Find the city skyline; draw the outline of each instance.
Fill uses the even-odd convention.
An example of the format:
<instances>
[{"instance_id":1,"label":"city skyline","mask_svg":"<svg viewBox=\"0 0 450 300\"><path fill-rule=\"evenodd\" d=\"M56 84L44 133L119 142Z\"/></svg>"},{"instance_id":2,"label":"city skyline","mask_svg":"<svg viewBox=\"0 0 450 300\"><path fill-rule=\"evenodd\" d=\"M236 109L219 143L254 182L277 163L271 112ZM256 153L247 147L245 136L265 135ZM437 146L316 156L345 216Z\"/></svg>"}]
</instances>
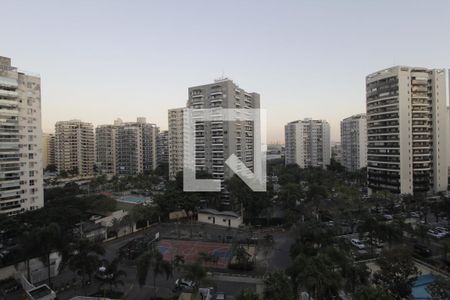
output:
<instances>
[{"instance_id":1,"label":"city skyline","mask_svg":"<svg viewBox=\"0 0 450 300\"><path fill-rule=\"evenodd\" d=\"M261 107L268 110L268 143L284 141L283 127L286 122L305 118L324 119L330 123L332 141L339 141L339 122L347 116L365 112L365 76L371 72L398 65L446 68L450 67L450 41L443 39L450 22L446 15L450 5L444 1L436 1L433 7L421 2L400 1L389 4L389 10L379 3L357 3L342 0L338 3L286 2L282 6L277 3L233 2L240 7L236 11L232 5L224 6L203 2L177 3L175 10L169 3L136 3L132 6L121 3L99 2L91 3L89 12L79 3L57 8L50 2L35 3L5 3L5 23L12 23L20 17L25 31L18 27L0 29L6 40L15 40L15 43L5 43L2 48L2 55L13 58L14 64L40 73L42 82L42 112L44 132L52 132L56 121L78 119L98 125L108 124L119 117L126 121L134 120L139 116L144 116L163 130L167 129L167 109L184 106L188 97L185 88L214 80L219 77L228 77L247 89L261 94ZM427 43L416 43L417 35L426 34ZM232 23L215 17L232 14ZM422 23L410 23L412 19L420 16ZM377 22L382 15L383 23ZM429 45L437 45L430 50Z\"/></svg>"}]
</instances>

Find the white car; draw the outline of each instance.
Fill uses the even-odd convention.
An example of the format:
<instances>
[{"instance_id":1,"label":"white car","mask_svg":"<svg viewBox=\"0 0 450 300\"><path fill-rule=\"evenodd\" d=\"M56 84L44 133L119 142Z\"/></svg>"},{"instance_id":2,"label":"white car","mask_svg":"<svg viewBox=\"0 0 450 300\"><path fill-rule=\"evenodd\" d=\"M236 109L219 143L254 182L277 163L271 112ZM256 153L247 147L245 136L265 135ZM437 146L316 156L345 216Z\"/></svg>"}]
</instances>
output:
<instances>
[{"instance_id":1,"label":"white car","mask_svg":"<svg viewBox=\"0 0 450 300\"><path fill-rule=\"evenodd\" d=\"M175 282L175 284L176 288L184 290L185 289L193 289L195 286L195 282L184 279L177 279Z\"/></svg>"},{"instance_id":2,"label":"white car","mask_svg":"<svg viewBox=\"0 0 450 300\"><path fill-rule=\"evenodd\" d=\"M437 230L431 229L430 228L427 232L427 234L435 238L440 239L445 237L447 235Z\"/></svg>"},{"instance_id":3,"label":"white car","mask_svg":"<svg viewBox=\"0 0 450 300\"><path fill-rule=\"evenodd\" d=\"M410 215L412 218L420 218L420 214L417 212L411 212Z\"/></svg>"},{"instance_id":4,"label":"white car","mask_svg":"<svg viewBox=\"0 0 450 300\"><path fill-rule=\"evenodd\" d=\"M361 250L366 248L365 247L365 246L363 242L358 239L351 239L351 244L357 248Z\"/></svg>"},{"instance_id":5,"label":"white car","mask_svg":"<svg viewBox=\"0 0 450 300\"><path fill-rule=\"evenodd\" d=\"M383 216L386 221L392 221L393 220L393 216L389 214L384 214Z\"/></svg>"},{"instance_id":6,"label":"white car","mask_svg":"<svg viewBox=\"0 0 450 300\"><path fill-rule=\"evenodd\" d=\"M442 237L448 236L449 234L448 230L446 228L440 227L435 227L434 230L436 232L438 232L444 236Z\"/></svg>"}]
</instances>

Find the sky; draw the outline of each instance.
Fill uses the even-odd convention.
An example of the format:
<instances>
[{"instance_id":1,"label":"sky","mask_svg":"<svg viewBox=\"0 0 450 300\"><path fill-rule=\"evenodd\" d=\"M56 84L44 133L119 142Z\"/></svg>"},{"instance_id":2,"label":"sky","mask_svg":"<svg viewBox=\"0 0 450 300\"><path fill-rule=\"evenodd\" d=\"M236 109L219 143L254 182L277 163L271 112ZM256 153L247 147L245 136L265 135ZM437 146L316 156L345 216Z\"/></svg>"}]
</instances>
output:
<instances>
[{"instance_id":1,"label":"sky","mask_svg":"<svg viewBox=\"0 0 450 300\"><path fill-rule=\"evenodd\" d=\"M243 89L261 94L261 106L267 110L268 142L284 142L284 124L302 118L326 119L330 124L332 141L338 141L340 121L345 117L365 111L365 75L395 65L419 66L433 68L450 68L450 1L383 0L373 1L342 0L317 1L211 0L119 1L115 0L41 1L2 1L0 34L0 56L12 57L13 65L22 70L40 74L42 90L42 115L44 132L53 132L55 122L60 120L79 119L95 124L110 124L119 117L125 121L132 121L141 116L167 130L167 109L186 106L188 87L212 82L219 77L229 77Z\"/></svg>"}]
</instances>

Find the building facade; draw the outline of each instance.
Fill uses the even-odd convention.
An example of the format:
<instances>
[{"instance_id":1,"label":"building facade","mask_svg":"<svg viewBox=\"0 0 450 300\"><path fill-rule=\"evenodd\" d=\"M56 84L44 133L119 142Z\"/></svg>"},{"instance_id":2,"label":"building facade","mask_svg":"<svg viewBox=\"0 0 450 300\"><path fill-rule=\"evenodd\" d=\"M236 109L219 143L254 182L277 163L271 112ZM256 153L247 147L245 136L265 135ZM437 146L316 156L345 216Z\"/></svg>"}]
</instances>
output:
<instances>
[{"instance_id":1,"label":"building facade","mask_svg":"<svg viewBox=\"0 0 450 300\"><path fill-rule=\"evenodd\" d=\"M168 136L168 130L164 130L164 131L159 132L157 140L157 155L158 165L163 164L167 164L169 160Z\"/></svg>"},{"instance_id":2,"label":"building facade","mask_svg":"<svg viewBox=\"0 0 450 300\"><path fill-rule=\"evenodd\" d=\"M115 175L117 167L116 164L116 138L117 130L114 125L101 125L96 127L95 131L96 153L96 162L97 172L101 174L110 175Z\"/></svg>"},{"instance_id":3,"label":"building facade","mask_svg":"<svg viewBox=\"0 0 450 300\"><path fill-rule=\"evenodd\" d=\"M144 171L144 165L143 148L142 141L143 143L142 130L137 126L124 124L117 127L116 152L117 156L117 163L116 161L118 175L131 175L142 174Z\"/></svg>"},{"instance_id":4,"label":"building facade","mask_svg":"<svg viewBox=\"0 0 450 300\"><path fill-rule=\"evenodd\" d=\"M168 114L168 144L169 166L169 179L174 180L177 174L183 170L183 159L184 155L183 144L184 146L183 139L184 138L183 131L184 121L183 117L185 108L177 108L173 109L169 109Z\"/></svg>"},{"instance_id":5,"label":"building facade","mask_svg":"<svg viewBox=\"0 0 450 300\"><path fill-rule=\"evenodd\" d=\"M42 137L42 151L43 167L44 169L48 167L49 166L56 166L55 149L55 134L43 133Z\"/></svg>"},{"instance_id":6,"label":"building facade","mask_svg":"<svg viewBox=\"0 0 450 300\"><path fill-rule=\"evenodd\" d=\"M332 142L331 145L331 158L335 161L342 164L342 146L340 142Z\"/></svg>"},{"instance_id":7,"label":"building facade","mask_svg":"<svg viewBox=\"0 0 450 300\"><path fill-rule=\"evenodd\" d=\"M402 194L409 194L446 191L448 180L447 160L448 116L446 108L447 102L446 76L444 70L397 66L371 74L366 77L366 96L368 140L368 186L371 191L384 190Z\"/></svg>"},{"instance_id":8,"label":"building facade","mask_svg":"<svg viewBox=\"0 0 450 300\"><path fill-rule=\"evenodd\" d=\"M96 128L96 164L99 172L103 174L118 175L134 175L146 173L153 171L157 166L157 140L159 129L155 124L147 123L145 118L139 117L136 122L124 122L120 119L115 120L113 125L101 125Z\"/></svg>"},{"instance_id":9,"label":"building facade","mask_svg":"<svg viewBox=\"0 0 450 300\"><path fill-rule=\"evenodd\" d=\"M348 117L341 121L341 137L342 165L349 171L353 172L358 170L367 166L367 119L365 114L359 114Z\"/></svg>"},{"instance_id":10,"label":"building facade","mask_svg":"<svg viewBox=\"0 0 450 300\"><path fill-rule=\"evenodd\" d=\"M327 121L321 120L304 119L288 123L285 127L285 165L296 164L302 168L313 167L319 167L326 168L326 166L330 164L331 153L330 136L330 127Z\"/></svg>"},{"instance_id":11,"label":"building facade","mask_svg":"<svg viewBox=\"0 0 450 300\"><path fill-rule=\"evenodd\" d=\"M41 84L39 76L27 74L12 66L10 58L0 56L0 214L12 215L44 207L43 190L42 141L41 114Z\"/></svg>"},{"instance_id":12,"label":"building facade","mask_svg":"<svg viewBox=\"0 0 450 300\"><path fill-rule=\"evenodd\" d=\"M93 125L79 120L72 120L68 121L60 121L55 124L55 138L56 160L57 169L60 174L63 172L74 175L86 176L94 174L95 151L94 150L94 134Z\"/></svg>"},{"instance_id":13,"label":"building facade","mask_svg":"<svg viewBox=\"0 0 450 300\"><path fill-rule=\"evenodd\" d=\"M195 125L195 167L197 172L202 171L212 175L212 178L223 180L231 177L235 174L225 165L225 161L231 154L235 154L244 164L247 168L253 171L254 165L254 126L253 121L197 121ZM192 87L188 89L189 100L186 106L191 109L256 109L260 108L260 95L257 93L251 93L244 90L237 85L231 80L227 79L217 80L214 83Z\"/></svg>"}]
</instances>

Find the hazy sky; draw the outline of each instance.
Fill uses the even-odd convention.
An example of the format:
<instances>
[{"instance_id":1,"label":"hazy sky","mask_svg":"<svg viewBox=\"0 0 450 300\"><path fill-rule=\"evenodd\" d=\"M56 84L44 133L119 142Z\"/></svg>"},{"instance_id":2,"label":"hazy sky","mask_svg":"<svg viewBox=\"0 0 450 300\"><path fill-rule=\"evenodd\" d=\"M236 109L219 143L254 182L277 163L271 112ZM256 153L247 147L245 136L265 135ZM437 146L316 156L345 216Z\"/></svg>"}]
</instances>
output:
<instances>
[{"instance_id":1,"label":"hazy sky","mask_svg":"<svg viewBox=\"0 0 450 300\"><path fill-rule=\"evenodd\" d=\"M339 123L342 118L365 111L365 75L396 64L446 68L450 67L450 1L379 1L298 1L212 1L179 0L175 1L7 1L1 2L0 55L11 57L16 67L41 74L43 130L52 132L56 121L76 118L96 124L107 124L119 117L128 122L141 115L163 128L167 129L167 109L185 106L188 86L210 83L223 75L232 79L246 90L260 93L262 106L268 110L268 142L284 141L284 123L307 117L325 119L330 122L333 140L339 140Z\"/></svg>"}]
</instances>

